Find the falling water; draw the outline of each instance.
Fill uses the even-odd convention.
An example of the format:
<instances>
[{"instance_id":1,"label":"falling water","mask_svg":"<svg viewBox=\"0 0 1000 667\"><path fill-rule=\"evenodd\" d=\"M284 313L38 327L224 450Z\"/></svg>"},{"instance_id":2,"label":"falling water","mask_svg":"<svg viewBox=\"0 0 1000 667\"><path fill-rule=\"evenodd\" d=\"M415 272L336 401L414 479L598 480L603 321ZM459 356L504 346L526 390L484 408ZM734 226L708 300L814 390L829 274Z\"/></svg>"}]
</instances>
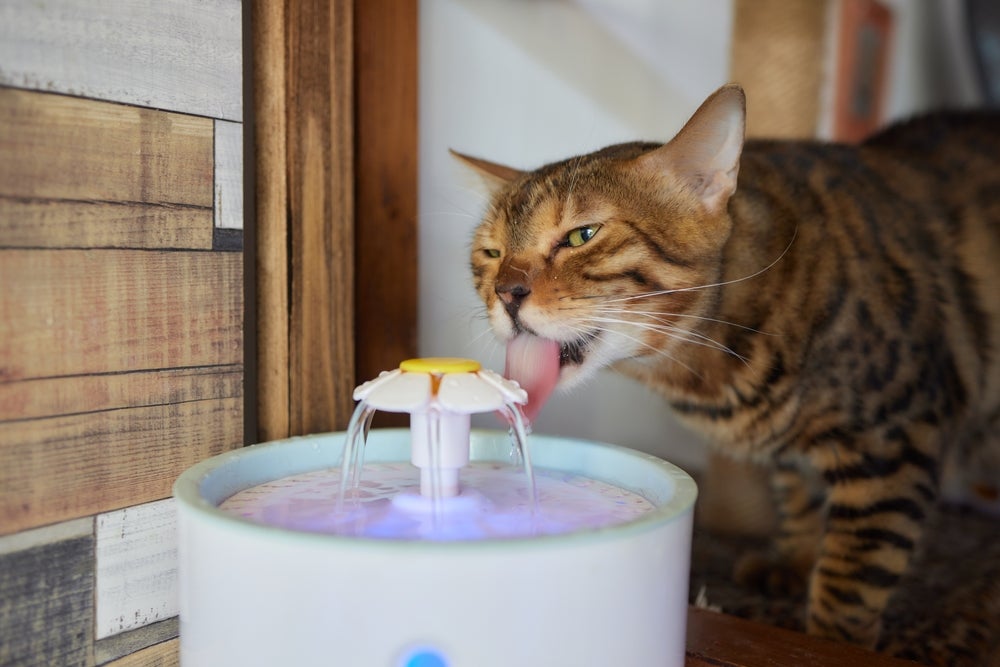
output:
<instances>
[{"instance_id":1,"label":"falling water","mask_svg":"<svg viewBox=\"0 0 1000 667\"><path fill-rule=\"evenodd\" d=\"M361 471L364 461L364 451L370 426L376 409L368 405L366 401L362 400L357 405L349 422L341 456L340 469L341 481L338 493L337 504L338 511L342 509L349 490L357 489L360 482Z\"/></svg>"},{"instance_id":2,"label":"falling water","mask_svg":"<svg viewBox=\"0 0 1000 667\"><path fill-rule=\"evenodd\" d=\"M531 462L528 445L528 435L530 431L530 426L524 417L522 410L518 407L507 403L504 407L504 413L510 425L510 432L512 444L526 475L528 482L529 501L533 516L537 511L537 491L533 468Z\"/></svg>"}]
</instances>

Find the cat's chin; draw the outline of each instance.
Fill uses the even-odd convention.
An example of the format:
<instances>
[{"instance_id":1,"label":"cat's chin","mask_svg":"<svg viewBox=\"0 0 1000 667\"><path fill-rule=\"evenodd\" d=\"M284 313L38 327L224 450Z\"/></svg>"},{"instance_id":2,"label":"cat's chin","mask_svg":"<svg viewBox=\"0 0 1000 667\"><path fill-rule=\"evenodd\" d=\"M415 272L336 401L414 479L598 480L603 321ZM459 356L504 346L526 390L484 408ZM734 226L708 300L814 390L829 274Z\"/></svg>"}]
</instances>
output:
<instances>
[{"instance_id":1,"label":"cat's chin","mask_svg":"<svg viewBox=\"0 0 1000 667\"><path fill-rule=\"evenodd\" d=\"M608 359L610 344L600 334L596 333L567 343L560 343L560 375L557 387L560 391L570 389L582 384L592 377L601 369L614 362Z\"/></svg>"}]
</instances>

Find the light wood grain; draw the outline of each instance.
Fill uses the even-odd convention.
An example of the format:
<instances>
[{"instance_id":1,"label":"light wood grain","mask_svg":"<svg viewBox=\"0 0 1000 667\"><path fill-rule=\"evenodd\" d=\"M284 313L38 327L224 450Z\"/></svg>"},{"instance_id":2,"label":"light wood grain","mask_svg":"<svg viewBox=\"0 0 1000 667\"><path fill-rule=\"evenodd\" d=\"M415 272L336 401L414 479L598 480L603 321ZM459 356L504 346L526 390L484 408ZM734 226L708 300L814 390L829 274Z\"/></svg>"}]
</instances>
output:
<instances>
[{"instance_id":1,"label":"light wood grain","mask_svg":"<svg viewBox=\"0 0 1000 667\"><path fill-rule=\"evenodd\" d=\"M287 90L294 105L289 109L288 154L291 271L289 357L289 381L290 427L293 435L336 430L346 427L353 406L354 370L354 218L352 28L352 0L310 0L289 4L289 59L293 64Z\"/></svg>"},{"instance_id":2,"label":"light wood grain","mask_svg":"<svg viewBox=\"0 0 1000 667\"><path fill-rule=\"evenodd\" d=\"M51 377L0 383L0 422L87 413L126 408L203 400L220 396L240 396L243 388L243 366L236 364L218 366Z\"/></svg>"},{"instance_id":3,"label":"light wood grain","mask_svg":"<svg viewBox=\"0 0 1000 667\"><path fill-rule=\"evenodd\" d=\"M351 412L354 381L353 275L354 271L353 225L354 221L352 51L352 2L348 0L292 2L279 8L262 0L254 3L255 105L257 158L258 264L259 434L262 439L344 428Z\"/></svg>"},{"instance_id":4,"label":"light wood grain","mask_svg":"<svg viewBox=\"0 0 1000 667\"><path fill-rule=\"evenodd\" d=\"M15 199L0 197L0 248L135 248L158 249L212 249L212 211L205 207L160 205L97 201Z\"/></svg>"},{"instance_id":5,"label":"light wood grain","mask_svg":"<svg viewBox=\"0 0 1000 667\"><path fill-rule=\"evenodd\" d=\"M213 125L211 120L160 111L41 93L0 88L0 197L83 202L131 202L212 208L213 204Z\"/></svg>"},{"instance_id":6,"label":"light wood grain","mask_svg":"<svg viewBox=\"0 0 1000 667\"><path fill-rule=\"evenodd\" d=\"M0 423L0 532L6 533L167 497L178 475L198 461L242 445L242 397L221 397L214 399L42 419Z\"/></svg>"},{"instance_id":7,"label":"light wood grain","mask_svg":"<svg viewBox=\"0 0 1000 667\"><path fill-rule=\"evenodd\" d=\"M287 21L286 4L264 0L253 0L252 5L252 20L254 60L253 73L255 158L254 162L255 224L256 366L256 426L259 439L267 441L291 435L289 408L289 291L287 145L287 107L289 100L286 94L287 49L286 27Z\"/></svg>"},{"instance_id":8,"label":"light wood grain","mask_svg":"<svg viewBox=\"0 0 1000 667\"><path fill-rule=\"evenodd\" d=\"M105 663L105 667L177 667L179 663L179 639L172 639L141 650L115 661L109 663Z\"/></svg>"},{"instance_id":9,"label":"light wood grain","mask_svg":"<svg viewBox=\"0 0 1000 667\"><path fill-rule=\"evenodd\" d=\"M3 533L166 497L176 476L198 460L242 444L242 294L242 257L239 253L52 250L0 250L0 388L0 524Z\"/></svg>"},{"instance_id":10,"label":"light wood grain","mask_svg":"<svg viewBox=\"0 0 1000 667\"><path fill-rule=\"evenodd\" d=\"M133 630L122 632L94 642L94 654L96 665L102 665L120 659L142 650L174 639L179 636L179 617L174 617L139 627Z\"/></svg>"},{"instance_id":11,"label":"light wood grain","mask_svg":"<svg viewBox=\"0 0 1000 667\"><path fill-rule=\"evenodd\" d=\"M0 357L0 382L59 376L205 366L242 363L242 256L237 253L47 250L0 250Z\"/></svg>"},{"instance_id":12,"label":"light wood grain","mask_svg":"<svg viewBox=\"0 0 1000 667\"><path fill-rule=\"evenodd\" d=\"M241 0L135 0L107 3L84 0L5 0L0 6L0 85L44 90L236 121L242 120L242 79Z\"/></svg>"},{"instance_id":13,"label":"light wood grain","mask_svg":"<svg viewBox=\"0 0 1000 667\"><path fill-rule=\"evenodd\" d=\"M210 120L107 103L11 89L0 89L0 248L123 248L212 249L213 124Z\"/></svg>"},{"instance_id":14,"label":"light wood grain","mask_svg":"<svg viewBox=\"0 0 1000 667\"><path fill-rule=\"evenodd\" d=\"M170 618L178 614L177 529L175 501L170 498L97 515L95 522L96 552L95 617L95 637L101 639Z\"/></svg>"},{"instance_id":15,"label":"light wood grain","mask_svg":"<svg viewBox=\"0 0 1000 667\"><path fill-rule=\"evenodd\" d=\"M380 371L394 367L402 360L417 355L417 155L417 45L418 3L414 0L370 0L354 3L356 120L355 287L356 374L359 381L375 377ZM403 414L400 424L407 423Z\"/></svg>"}]
</instances>

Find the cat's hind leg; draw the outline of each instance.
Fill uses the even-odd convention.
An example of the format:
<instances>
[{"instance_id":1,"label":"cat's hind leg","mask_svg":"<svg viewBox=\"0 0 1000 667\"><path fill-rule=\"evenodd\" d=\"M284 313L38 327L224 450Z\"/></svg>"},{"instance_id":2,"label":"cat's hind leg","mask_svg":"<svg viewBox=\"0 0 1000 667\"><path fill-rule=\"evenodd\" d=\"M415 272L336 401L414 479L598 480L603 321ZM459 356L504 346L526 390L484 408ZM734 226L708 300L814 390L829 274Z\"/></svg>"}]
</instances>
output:
<instances>
[{"instance_id":1,"label":"cat's hind leg","mask_svg":"<svg viewBox=\"0 0 1000 667\"><path fill-rule=\"evenodd\" d=\"M911 426L891 428L865 442L827 442L820 457L821 469L829 487L825 528L818 557L810 579L806 623L808 633L851 642L869 648L874 646L881 630L882 614L908 566L923 532L928 510L936 495L937 457L924 452L925 448L936 450L938 435L934 429Z\"/></svg>"}]
</instances>

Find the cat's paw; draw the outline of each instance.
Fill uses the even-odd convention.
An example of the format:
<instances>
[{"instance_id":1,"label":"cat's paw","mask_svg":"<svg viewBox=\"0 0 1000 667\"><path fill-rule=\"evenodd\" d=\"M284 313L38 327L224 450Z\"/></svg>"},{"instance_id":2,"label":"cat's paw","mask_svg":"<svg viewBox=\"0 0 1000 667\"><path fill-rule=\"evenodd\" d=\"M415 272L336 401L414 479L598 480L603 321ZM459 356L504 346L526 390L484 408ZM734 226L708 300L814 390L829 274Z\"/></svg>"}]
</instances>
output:
<instances>
[{"instance_id":1,"label":"cat's paw","mask_svg":"<svg viewBox=\"0 0 1000 667\"><path fill-rule=\"evenodd\" d=\"M752 551L743 555L736 563L733 569L733 579L742 586L763 591L769 595L789 597L798 597L806 595L809 568L769 551Z\"/></svg>"},{"instance_id":2,"label":"cat's paw","mask_svg":"<svg viewBox=\"0 0 1000 667\"><path fill-rule=\"evenodd\" d=\"M868 649L874 649L881 633L882 623L879 614L866 610L861 612L847 613L833 605L831 610L816 604L810 604L807 614L806 623L807 634L837 641L846 642Z\"/></svg>"}]
</instances>

